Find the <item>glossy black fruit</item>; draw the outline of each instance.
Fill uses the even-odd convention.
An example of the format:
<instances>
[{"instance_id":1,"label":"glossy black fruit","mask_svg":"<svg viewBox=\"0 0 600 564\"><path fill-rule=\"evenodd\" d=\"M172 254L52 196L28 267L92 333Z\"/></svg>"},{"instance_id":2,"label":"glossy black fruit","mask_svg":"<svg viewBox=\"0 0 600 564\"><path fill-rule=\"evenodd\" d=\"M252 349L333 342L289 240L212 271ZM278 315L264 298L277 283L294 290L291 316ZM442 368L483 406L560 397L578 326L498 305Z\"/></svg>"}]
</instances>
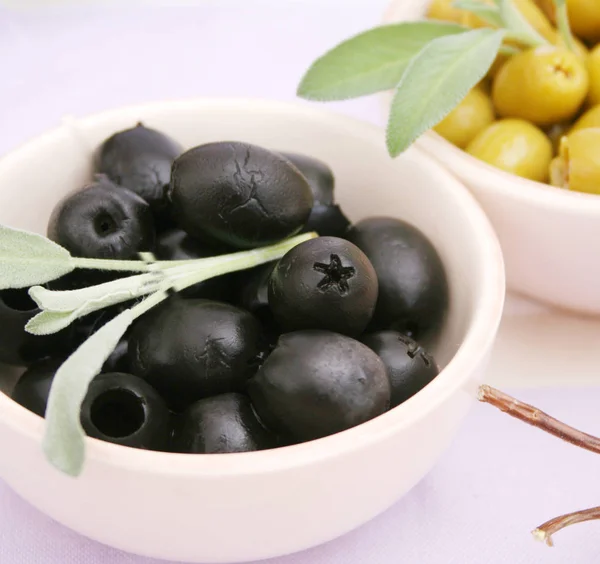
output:
<instances>
[{"instance_id":1,"label":"glossy black fruit","mask_svg":"<svg viewBox=\"0 0 600 564\"><path fill-rule=\"evenodd\" d=\"M315 205L312 210L308 220L301 232L316 232L322 236L328 236L343 237L350 225L350 221L344 214L338 205L333 204L331 205Z\"/></svg>"},{"instance_id":2,"label":"glossy black fruit","mask_svg":"<svg viewBox=\"0 0 600 564\"><path fill-rule=\"evenodd\" d=\"M11 394L12 399L21 405L39 416L44 417L51 386L56 373L63 361L58 359L45 359L34 364L23 374L17 382Z\"/></svg>"},{"instance_id":3,"label":"glossy black fruit","mask_svg":"<svg viewBox=\"0 0 600 564\"><path fill-rule=\"evenodd\" d=\"M230 393L204 399L194 403L181 415L174 434L174 451L189 453L226 453L256 451L271 448L277 445L274 436L264 428L258 420L247 396L237 393Z\"/></svg>"},{"instance_id":4,"label":"glossy black fruit","mask_svg":"<svg viewBox=\"0 0 600 564\"><path fill-rule=\"evenodd\" d=\"M91 383L81 408L81 423L87 435L101 440L131 447L153 450L164 450L168 448L172 431L171 416L163 400L149 384L136 376L124 373L111 373L98 375Z\"/></svg>"},{"instance_id":5,"label":"glossy black fruit","mask_svg":"<svg viewBox=\"0 0 600 564\"><path fill-rule=\"evenodd\" d=\"M126 338L121 339L113 351L105 362L102 368L102 373L112 373L117 372L126 373L130 373L130 365L128 353L129 347L128 339Z\"/></svg>"},{"instance_id":6,"label":"glossy black fruit","mask_svg":"<svg viewBox=\"0 0 600 564\"><path fill-rule=\"evenodd\" d=\"M334 187L335 181L333 173L329 166L320 160L303 154L284 152L282 155L290 161L301 172L308 182L312 192L314 201L314 205L328 206L334 204Z\"/></svg>"},{"instance_id":7,"label":"glossy black fruit","mask_svg":"<svg viewBox=\"0 0 600 564\"><path fill-rule=\"evenodd\" d=\"M269 287L269 304L277 322L287 331L302 329L325 329L353 336L361 334L371 319L377 299L378 285L376 273L368 258L358 247L342 239L330 237L319 237L305 242L293 248L279 261L270 278Z\"/></svg>"},{"instance_id":8,"label":"glossy black fruit","mask_svg":"<svg viewBox=\"0 0 600 564\"><path fill-rule=\"evenodd\" d=\"M383 361L387 368L391 383L392 391L391 407L395 407L414 395L432 381L439 374L439 369L433 357L418 343L412 339L395 331L381 331L363 336L362 342L374 351Z\"/></svg>"},{"instance_id":9,"label":"glossy black fruit","mask_svg":"<svg viewBox=\"0 0 600 564\"><path fill-rule=\"evenodd\" d=\"M262 422L275 432L299 441L305 441L327 436L361 424L385 412L390 404L390 383L384 363L373 351L360 342L345 336L326 331L300 331L283 335L279 340L278 345L248 384L248 391L256 411Z\"/></svg>"},{"instance_id":10,"label":"glossy black fruit","mask_svg":"<svg viewBox=\"0 0 600 564\"><path fill-rule=\"evenodd\" d=\"M277 262L271 262L240 273L239 278L238 302L240 306L258 316L261 317L270 315L268 299L268 292L269 280Z\"/></svg>"},{"instance_id":11,"label":"glossy black fruit","mask_svg":"<svg viewBox=\"0 0 600 564\"><path fill-rule=\"evenodd\" d=\"M176 159L173 166L169 196L173 206L173 213L181 227L191 235L201 239L209 237L237 248L251 248L271 244L298 233L307 221L313 204L313 197L307 181L289 161L280 155L258 146L237 142L219 142L204 145L191 149Z\"/></svg>"},{"instance_id":12,"label":"glossy black fruit","mask_svg":"<svg viewBox=\"0 0 600 564\"><path fill-rule=\"evenodd\" d=\"M190 260L214 256L232 252L221 247L210 245L196 240L180 229L175 229L164 232L158 237L155 254L159 260ZM217 300L227 300L232 293L234 275L223 275L201 282L182 291L181 296L192 298L201 298Z\"/></svg>"},{"instance_id":13,"label":"glossy black fruit","mask_svg":"<svg viewBox=\"0 0 600 564\"><path fill-rule=\"evenodd\" d=\"M116 259L134 259L139 251L151 251L154 246L155 232L153 216L147 203L130 190L116 186L105 178L99 176L95 182L69 195L60 201L54 209L48 227L48 237L70 251L74 256L93 258Z\"/></svg>"},{"instance_id":14,"label":"glossy black fruit","mask_svg":"<svg viewBox=\"0 0 600 564\"><path fill-rule=\"evenodd\" d=\"M167 192L170 181L172 163L183 151L183 147L178 143L166 135L154 129L148 128L140 123L134 127L117 133L105 140L98 150L96 156L96 171L105 174L115 183L132 191L149 203L155 213L162 214L167 206Z\"/></svg>"},{"instance_id":15,"label":"glossy black fruit","mask_svg":"<svg viewBox=\"0 0 600 564\"><path fill-rule=\"evenodd\" d=\"M443 264L436 250L424 234L411 224L394 218L377 217L360 221L349 230L346 237L364 251L375 268L379 283L379 295L370 330L393 329L419 340L424 340L439 330L448 307L448 284Z\"/></svg>"},{"instance_id":16,"label":"glossy black fruit","mask_svg":"<svg viewBox=\"0 0 600 564\"><path fill-rule=\"evenodd\" d=\"M185 300L175 296L142 317L132 330L130 341L130 359L133 373L145 379L158 390L172 408L177 411L183 410L192 403L205 397L240 390L256 368L256 358L259 353L261 337L259 323L249 312L225 303L199 299Z\"/></svg>"},{"instance_id":17,"label":"glossy black fruit","mask_svg":"<svg viewBox=\"0 0 600 564\"><path fill-rule=\"evenodd\" d=\"M41 311L29 296L26 288L17 290L0 290L0 362L14 365L25 366L69 348L71 341L70 331L62 331L57 334L45 336L35 336L25 331L25 325Z\"/></svg>"}]
</instances>

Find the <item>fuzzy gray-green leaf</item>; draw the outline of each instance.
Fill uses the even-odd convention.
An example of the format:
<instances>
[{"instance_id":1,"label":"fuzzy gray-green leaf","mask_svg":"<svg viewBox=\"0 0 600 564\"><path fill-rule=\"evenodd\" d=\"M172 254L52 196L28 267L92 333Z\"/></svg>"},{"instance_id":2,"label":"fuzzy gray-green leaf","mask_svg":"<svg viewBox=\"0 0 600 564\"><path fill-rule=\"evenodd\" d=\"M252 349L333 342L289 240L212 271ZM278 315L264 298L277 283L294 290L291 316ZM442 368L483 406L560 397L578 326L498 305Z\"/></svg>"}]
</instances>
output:
<instances>
[{"instance_id":1,"label":"fuzzy gray-green leaf","mask_svg":"<svg viewBox=\"0 0 600 564\"><path fill-rule=\"evenodd\" d=\"M504 35L503 30L480 29L457 35L439 38L432 41L414 58L401 79L392 102L387 132L387 140L388 150L391 156L396 156L408 148L419 136L438 123L465 97L469 90L479 82L490 68L500 48Z\"/></svg>"},{"instance_id":2,"label":"fuzzy gray-green leaf","mask_svg":"<svg viewBox=\"0 0 600 564\"><path fill-rule=\"evenodd\" d=\"M133 321L132 310L126 310L102 327L76 350L58 370L53 381L46 411L46 429L43 445L46 456L53 465L62 471L73 476L79 475L83 467L85 455L85 434L80 422L80 409L91 381L100 371L106 360Z\"/></svg>"},{"instance_id":3,"label":"fuzzy gray-green leaf","mask_svg":"<svg viewBox=\"0 0 600 564\"><path fill-rule=\"evenodd\" d=\"M298 96L308 99L323 101L348 99L363 96L395 87L411 59L431 40L443 36L464 32L466 28L450 23L423 21L388 25L375 28L344 41L315 61L303 78L298 88Z\"/></svg>"},{"instance_id":4,"label":"fuzzy gray-green leaf","mask_svg":"<svg viewBox=\"0 0 600 564\"><path fill-rule=\"evenodd\" d=\"M58 278L74 270L71 254L62 247L42 236L37 234L0 225L0 283L0 289L28 287L37 284L41 284Z\"/></svg>"}]
</instances>

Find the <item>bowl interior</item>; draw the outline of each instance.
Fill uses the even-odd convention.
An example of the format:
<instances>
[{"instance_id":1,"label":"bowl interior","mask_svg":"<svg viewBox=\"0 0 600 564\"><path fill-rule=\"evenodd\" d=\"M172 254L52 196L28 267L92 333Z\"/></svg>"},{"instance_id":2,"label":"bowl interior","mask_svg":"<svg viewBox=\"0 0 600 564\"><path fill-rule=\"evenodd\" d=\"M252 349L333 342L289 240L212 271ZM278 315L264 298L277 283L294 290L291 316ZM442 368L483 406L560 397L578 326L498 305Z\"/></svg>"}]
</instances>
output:
<instances>
[{"instance_id":1,"label":"bowl interior","mask_svg":"<svg viewBox=\"0 0 600 564\"><path fill-rule=\"evenodd\" d=\"M78 120L68 119L61 126L10 154L0 162L0 223L43 233L53 206L62 195L82 185L91 178L92 152L106 137L139 121L173 136L187 147L218 140L240 140L279 150L302 152L324 160L332 167L336 178L336 197L353 221L373 215L388 215L405 219L415 224L430 238L442 257L450 283L450 312L434 351L439 363L446 367L467 340L470 344L462 350L463 362L472 362L493 339L502 308L503 286L502 260L496 239L483 214L467 191L447 173L417 149L412 149L397 159L391 160L385 149L383 135L380 129L320 110L299 105L262 101L226 100L203 100L153 104L112 111ZM453 379L453 385L468 377L466 366L457 367L452 376L445 371L425 390L401 406L401 410L419 410L419 396L439 394ZM39 426L35 419L22 414L21 424ZM0 405L8 400L0 394Z\"/></svg>"}]
</instances>

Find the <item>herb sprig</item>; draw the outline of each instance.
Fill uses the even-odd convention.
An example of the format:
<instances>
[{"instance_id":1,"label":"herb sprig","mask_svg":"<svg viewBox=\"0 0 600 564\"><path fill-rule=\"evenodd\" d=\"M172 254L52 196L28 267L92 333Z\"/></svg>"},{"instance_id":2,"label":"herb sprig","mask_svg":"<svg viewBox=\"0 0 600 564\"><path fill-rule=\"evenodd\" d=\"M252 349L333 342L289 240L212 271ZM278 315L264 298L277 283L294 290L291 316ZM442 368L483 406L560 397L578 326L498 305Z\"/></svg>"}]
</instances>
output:
<instances>
[{"instance_id":1,"label":"herb sprig","mask_svg":"<svg viewBox=\"0 0 600 564\"><path fill-rule=\"evenodd\" d=\"M314 62L300 82L297 93L302 98L322 102L355 98L379 92L394 90L387 128L386 141L390 156L395 157L404 152L421 135L444 119L485 76L499 54L510 56L523 50L551 44L538 32L516 6L513 0L455 0L453 6L471 13L482 21L485 26L475 30L461 25L432 20L408 22L376 27L342 42ZM574 39L570 29L565 0L555 0L559 36L568 49L575 50Z\"/></svg>"},{"instance_id":2,"label":"herb sprig","mask_svg":"<svg viewBox=\"0 0 600 564\"><path fill-rule=\"evenodd\" d=\"M90 259L74 257L65 249L41 235L0 225L0 290L8 289L29 288L29 294L41 310L26 326L26 330L35 335L45 335L61 331L78 319L93 312L121 303L136 300L135 305L123 311L93 334L62 364L53 379L46 412L46 428L43 446L47 458L55 467L72 476L80 475L85 461L85 434L79 420L81 404L91 381L96 376L128 328L135 320L166 299L169 295L211 278L250 268L279 259L296 245L315 237L316 233L303 234L267 247L207 258L181 261L156 261L151 254L142 253L139 260ZM113 281L76 290L60 291L49 290L40 285L65 276L76 269L88 269L137 273Z\"/></svg>"}]
</instances>

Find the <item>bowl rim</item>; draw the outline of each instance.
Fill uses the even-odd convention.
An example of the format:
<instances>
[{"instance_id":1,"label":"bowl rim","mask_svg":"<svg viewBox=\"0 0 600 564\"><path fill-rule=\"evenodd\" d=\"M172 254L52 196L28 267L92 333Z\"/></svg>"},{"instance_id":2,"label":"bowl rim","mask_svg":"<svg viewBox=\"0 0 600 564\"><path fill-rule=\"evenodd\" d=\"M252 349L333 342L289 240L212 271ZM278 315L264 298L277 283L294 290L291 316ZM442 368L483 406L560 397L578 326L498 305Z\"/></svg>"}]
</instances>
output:
<instances>
[{"instance_id":1,"label":"bowl rim","mask_svg":"<svg viewBox=\"0 0 600 564\"><path fill-rule=\"evenodd\" d=\"M378 417L351 429L307 443L256 452L202 455L157 452L131 448L86 437L86 461L82 477L94 463L143 473L217 478L225 476L263 474L307 465L363 448L367 444L377 443L422 419L462 387L474 397L477 388L467 389L475 369L485 361L495 339L504 307L505 283L504 263L498 239L487 217L467 188L423 151L412 146L409 150L412 158L432 176L431 181L446 185L460 204L459 208L472 228L478 246L480 286L474 301L472 318L464 339L454 356L433 382L406 402ZM74 125L92 125L106 120L121 119L128 123L134 115L147 115L150 121L152 114L184 109L197 112L232 110L256 111L271 114L290 113L323 123L334 129L358 132L365 142L381 146L385 150L383 130L373 124L336 112L302 102L239 98L196 98L192 99L160 101L126 106L94 113L51 129L14 149L0 159L0 169L20 159L23 151L49 143ZM41 452L45 420L15 402L6 394L0 392L0 422L38 444Z\"/></svg>"},{"instance_id":2,"label":"bowl rim","mask_svg":"<svg viewBox=\"0 0 600 564\"><path fill-rule=\"evenodd\" d=\"M600 216L600 195L579 192L561 188L548 184L524 178L497 168L480 160L454 145L433 130L429 130L421 138L416 141L416 145L438 159L436 153L443 152L443 164L464 178L468 177L469 182L476 182L481 192L502 192L510 198L528 204L574 214L595 217ZM432 0L391 0L382 18L382 23L386 25L414 20L423 17L424 4L428 4ZM384 93L384 112L387 117L389 110L390 93Z\"/></svg>"}]
</instances>

